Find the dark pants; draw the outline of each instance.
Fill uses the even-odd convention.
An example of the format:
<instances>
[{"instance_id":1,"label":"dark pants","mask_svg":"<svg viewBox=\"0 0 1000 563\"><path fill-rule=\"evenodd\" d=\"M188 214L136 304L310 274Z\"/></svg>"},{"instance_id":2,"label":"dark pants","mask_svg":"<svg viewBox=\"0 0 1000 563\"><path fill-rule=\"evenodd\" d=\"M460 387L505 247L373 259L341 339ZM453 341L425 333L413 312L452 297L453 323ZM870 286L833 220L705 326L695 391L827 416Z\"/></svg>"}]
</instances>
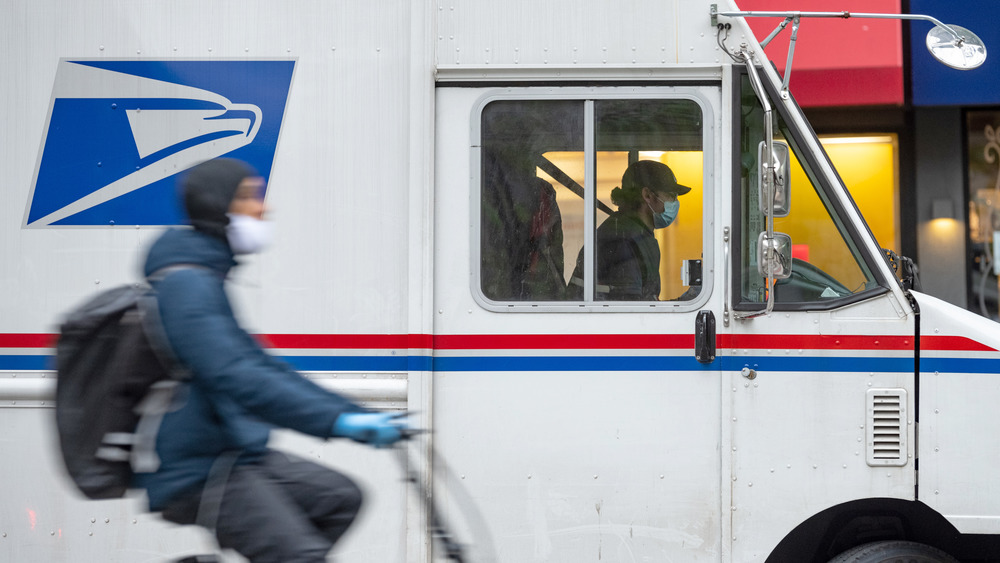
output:
<instances>
[{"instance_id":1,"label":"dark pants","mask_svg":"<svg viewBox=\"0 0 1000 563\"><path fill-rule=\"evenodd\" d=\"M217 539L221 547L233 549L255 563L302 563L325 562L327 553L351 524L361 506L362 494L356 485L345 476L326 467L283 453L272 451L258 464L233 466L222 490L221 503L216 503L218 514L213 523L204 521L206 509L201 493L186 495L169 503L162 514L165 519L180 524L214 525ZM211 484L205 494L209 499L213 492ZM214 512L215 507L209 506L207 512Z\"/></svg>"}]
</instances>

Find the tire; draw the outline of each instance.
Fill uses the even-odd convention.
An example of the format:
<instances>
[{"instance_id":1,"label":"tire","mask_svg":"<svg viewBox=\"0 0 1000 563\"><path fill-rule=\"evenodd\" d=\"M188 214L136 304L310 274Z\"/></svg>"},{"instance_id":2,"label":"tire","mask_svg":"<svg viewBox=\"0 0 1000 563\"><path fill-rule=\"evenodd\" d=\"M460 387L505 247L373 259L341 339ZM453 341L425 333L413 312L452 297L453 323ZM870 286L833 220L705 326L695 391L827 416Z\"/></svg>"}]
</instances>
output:
<instances>
[{"instance_id":1,"label":"tire","mask_svg":"<svg viewBox=\"0 0 1000 563\"><path fill-rule=\"evenodd\" d=\"M960 563L956 559L941 550L922 544L906 541L882 541L862 545L850 549L831 559L829 563Z\"/></svg>"}]
</instances>

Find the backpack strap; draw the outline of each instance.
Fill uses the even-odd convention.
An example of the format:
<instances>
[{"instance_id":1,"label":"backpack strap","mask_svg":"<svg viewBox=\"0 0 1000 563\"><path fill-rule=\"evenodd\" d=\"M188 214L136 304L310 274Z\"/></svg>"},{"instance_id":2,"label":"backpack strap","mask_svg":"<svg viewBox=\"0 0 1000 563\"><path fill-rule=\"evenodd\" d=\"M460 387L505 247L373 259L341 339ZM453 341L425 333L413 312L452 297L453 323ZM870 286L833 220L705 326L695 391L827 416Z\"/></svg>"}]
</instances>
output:
<instances>
[{"instance_id":1,"label":"backpack strap","mask_svg":"<svg viewBox=\"0 0 1000 563\"><path fill-rule=\"evenodd\" d=\"M131 463L134 473L153 473L159 468L160 461L155 449L156 437L164 415L174 406L175 396L179 382L190 379L190 373L177 358L173 352L161 321L155 290L151 289L139 300L139 311L144 332L154 353L171 377L155 383L151 386L143 400L136 406L135 412L141 416L132 438ZM206 266L195 264L176 264L156 270L147 277L147 282L159 282L172 273L183 269L195 269L210 270Z\"/></svg>"},{"instance_id":2,"label":"backpack strap","mask_svg":"<svg viewBox=\"0 0 1000 563\"><path fill-rule=\"evenodd\" d=\"M134 472L139 473L152 473L158 470L160 464L160 460L156 452L156 437L164 415L172 406L176 389L179 384L178 380L163 380L152 385L149 391L137 407L136 412L141 415L133 437L133 443L131 453L131 465Z\"/></svg>"},{"instance_id":3,"label":"backpack strap","mask_svg":"<svg viewBox=\"0 0 1000 563\"><path fill-rule=\"evenodd\" d=\"M176 393L179 383L190 378L190 373L174 354L161 322L155 291L149 290L138 302L142 326L150 347L157 359L169 374L169 378L156 382L150 387L145 396L135 408L135 412L140 417L133 436L133 446L131 452L131 463L134 473L153 473L159 468L160 461L155 449L157 434L164 415L173 407Z\"/></svg>"},{"instance_id":4,"label":"backpack strap","mask_svg":"<svg viewBox=\"0 0 1000 563\"><path fill-rule=\"evenodd\" d=\"M190 379L190 373L177 358L171 347L161 320L155 289L151 289L139 300L139 309L144 331L154 351L161 363L170 373L172 379L180 381ZM170 274L182 270L194 269L208 271L214 271L204 265L189 263L181 263L164 267L156 270L147 277L147 282L160 282Z\"/></svg>"}]
</instances>

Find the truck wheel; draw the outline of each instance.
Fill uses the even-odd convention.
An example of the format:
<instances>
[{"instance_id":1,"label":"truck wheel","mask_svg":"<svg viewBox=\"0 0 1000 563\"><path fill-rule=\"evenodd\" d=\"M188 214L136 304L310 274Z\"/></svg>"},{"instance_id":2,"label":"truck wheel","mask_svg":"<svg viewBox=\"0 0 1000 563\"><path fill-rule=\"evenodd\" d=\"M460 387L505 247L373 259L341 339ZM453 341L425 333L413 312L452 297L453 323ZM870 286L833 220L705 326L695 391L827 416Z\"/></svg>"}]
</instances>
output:
<instances>
[{"instance_id":1,"label":"truck wheel","mask_svg":"<svg viewBox=\"0 0 1000 563\"><path fill-rule=\"evenodd\" d=\"M944 552L926 545L907 541L882 541L862 545L850 549L831 559L829 563L959 563L956 559Z\"/></svg>"}]
</instances>

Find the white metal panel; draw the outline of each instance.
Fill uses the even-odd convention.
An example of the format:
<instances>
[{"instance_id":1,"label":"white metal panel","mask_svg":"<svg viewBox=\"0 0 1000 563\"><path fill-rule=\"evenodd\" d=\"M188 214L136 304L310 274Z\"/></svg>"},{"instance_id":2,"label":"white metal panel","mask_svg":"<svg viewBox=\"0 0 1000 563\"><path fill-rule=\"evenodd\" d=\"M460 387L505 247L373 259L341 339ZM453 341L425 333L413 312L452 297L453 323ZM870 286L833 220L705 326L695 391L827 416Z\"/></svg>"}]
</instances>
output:
<instances>
[{"instance_id":1,"label":"white metal panel","mask_svg":"<svg viewBox=\"0 0 1000 563\"><path fill-rule=\"evenodd\" d=\"M478 67L500 65L598 65L619 66L690 63L719 63L724 54L716 49L714 28L710 25L709 2L693 2L678 0L632 0L628 2L581 2L570 0L543 2L522 0L494 3L467 0L438 3L437 42L439 64Z\"/></svg>"},{"instance_id":2,"label":"white metal panel","mask_svg":"<svg viewBox=\"0 0 1000 563\"><path fill-rule=\"evenodd\" d=\"M595 560L718 561L722 556L720 508L720 384L717 371L641 371L580 369L576 371L523 371L506 367L507 356L592 356L598 361L608 350L500 350L486 337L481 350L435 350L439 367L456 358L479 362L474 368L435 371L434 410L437 446L450 466L452 475L436 474L439 493L459 490L445 507L449 515L459 516L470 501L477 504L486 525L469 529L473 542L488 531L499 561L572 561ZM442 259L435 263L435 334L445 337L482 334L515 336L581 334L692 334L695 310L683 307L644 312L580 314L576 312L494 312L483 307L474 297L471 241L476 240L470 199L479 188L469 164L474 161L470 141L470 119L476 119L474 106L487 89L438 88L437 105L435 249ZM706 88L701 92L711 109L705 117L713 132L704 152L718 151L720 89ZM614 350L613 354L693 356L693 350ZM705 203L706 247L711 245L718 206ZM700 304L720 311L721 292L704 290ZM704 177L706 199L718 178L711 172ZM706 261L706 276L719 271ZM546 87L539 95L560 95ZM613 92L595 88L594 94Z\"/></svg>"},{"instance_id":3,"label":"white metal panel","mask_svg":"<svg viewBox=\"0 0 1000 563\"><path fill-rule=\"evenodd\" d=\"M732 357L727 386L730 402L729 446L732 484L732 550L734 562L764 558L795 527L813 515L838 504L862 498L915 499L916 479L913 444L915 403L912 393L906 393L904 466L869 465L866 460L867 398L870 389L913 389L912 318L900 319L890 302L892 294L888 294L835 311L804 312L777 312L765 317L733 321L729 349L719 351ZM897 360L888 371L867 364L883 359ZM744 367L754 370L749 376L740 372Z\"/></svg>"},{"instance_id":4,"label":"white metal panel","mask_svg":"<svg viewBox=\"0 0 1000 563\"><path fill-rule=\"evenodd\" d=\"M282 36L298 59L271 184L273 197L269 200L278 228L275 248L260 257L262 275L259 299L261 322L270 332L315 333L406 333L408 277L410 190L419 195L421 186L411 186L410 152L413 140L409 135L411 86L411 9L418 10L419 4L403 2L362 3L316 2L310 10L285 6L276 10L289 12L285 19L297 23ZM413 86L427 91L430 81ZM430 130L422 132L429 144Z\"/></svg>"},{"instance_id":5,"label":"white metal panel","mask_svg":"<svg viewBox=\"0 0 1000 563\"><path fill-rule=\"evenodd\" d=\"M1000 457L1000 444L992 438L1000 421L1000 375L1000 342L996 323L964 310L957 310L944 301L919 293L917 297L921 316L920 431L920 500L944 515L962 533L1000 534L1000 491L995 486L993 472L983 468L993 468Z\"/></svg>"},{"instance_id":6,"label":"white metal panel","mask_svg":"<svg viewBox=\"0 0 1000 563\"><path fill-rule=\"evenodd\" d=\"M488 541L498 562L584 561L719 561L721 556L719 490L719 383L716 372L686 374L590 372L480 373L437 373L435 386L437 445L452 473L436 473L438 494L448 501L444 513L462 526L459 531L480 551ZM478 507L484 526L468 526L465 512L470 505Z\"/></svg>"}]
</instances>

